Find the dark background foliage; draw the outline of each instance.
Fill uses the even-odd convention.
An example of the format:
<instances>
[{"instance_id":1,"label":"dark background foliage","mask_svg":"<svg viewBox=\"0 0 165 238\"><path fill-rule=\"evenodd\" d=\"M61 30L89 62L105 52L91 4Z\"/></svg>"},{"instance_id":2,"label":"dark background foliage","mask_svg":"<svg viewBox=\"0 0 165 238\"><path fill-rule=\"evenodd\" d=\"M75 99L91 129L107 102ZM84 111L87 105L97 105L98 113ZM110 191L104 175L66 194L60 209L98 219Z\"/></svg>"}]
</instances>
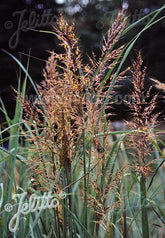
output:
<instances>
[{"instance_id":1,"label":"dark background foliage","mask_svg":"<svg viewBox=\"0 0 165 238\"><path fill-rule=\"evenodd\" d=\"M59 12L63 10L69 21L75 20L77 27L77 32L80 39L81 47L83 51L83 58L85 62L87 58L86 54L90 55L93 50L99 56L102 39L102 35L106 33L117 12L122 6L126 8L129 18L128 22L131 23L148 13L162 6L164 2L163 0L130 0L126 1L116 0L109 1L89 0L48 0L44 1L24 0L1 0L0 5L0 13L1 17L0 26L0 47L15 55L26 67L29 51L31 56L29 70L29 72L35 82L39 82L43 79L42 72L45 65L45 61L49 55L48 51L51 50L59 51L58 45L54 36L50 34L46 34L28 30L25 32L21 31L17 45L13 49L9 44L11 37L18 28L19 22L19 14L13 16L13 12L25 10L24 20L29 20L30 15L34 10L39 22L44 10L55 20L55 16L58 16ZM129 64L133 58L138 49L142 51L144 62L148 69L147 72L148 76L157 78L160 82L165 82L164 76L165 74L165 51L164 47L165 37L165 21L161 21L144 33L138 41L127 62ZM12 115L14 108L14 95L11 86L17 87L20 71L17 64L7 55L1 51L0 54L0 95L11 115ZM146 23L144 22L128 35L127 38L122 40L126 42L132 38ZM51 24L47 24L46 26L35 27L35 29L52 30ZM27 93L33 98L34 93L31 85L29 83ZM122 92L127 93L130 88L130 84L126 83ZM122 113L114 119L122 119ZM0 113L0 121L3 121L3 117ZM162 102L160 110L163 110L163 104ZM7 22L12 22L12 26ZM22 72L22 79L24 76Z\"/></svg>"}]
</instances>

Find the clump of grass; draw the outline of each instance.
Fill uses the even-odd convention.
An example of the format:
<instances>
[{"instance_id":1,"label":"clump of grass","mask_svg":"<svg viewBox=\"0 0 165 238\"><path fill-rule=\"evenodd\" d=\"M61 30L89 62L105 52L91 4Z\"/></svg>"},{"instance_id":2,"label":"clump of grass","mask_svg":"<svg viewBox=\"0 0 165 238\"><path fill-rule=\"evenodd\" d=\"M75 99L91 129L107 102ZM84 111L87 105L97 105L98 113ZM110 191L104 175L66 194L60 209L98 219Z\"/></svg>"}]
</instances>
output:
<instances>
[{"instance_id":1,"label":"clump of grass","mask_svg":"<svg viewBox=\"0 0 165 238\"><path fill-rule=\"evenodd\" d=\"M67 168L70 172L73 158L79 146L81 146L82 140L81 134L85 133L84 136L89 136L93 141L97 142L97 149L100 140L96 135L104 126L105 115L103 115L99 125L95 128L96 122L106 96L105 84L101 80L109 66L110 70L116 63L116 59L120 56L123 46L114 50L111 49L118 39L125 27L126 18L122 12L120 12L112 27L108 32L107 39L104 39L104 44L102 50L102 54L98 62L94 59L90 59L90 63L85 66L82 62L80 50L78 44L78 40L75 35L75 28L73 23L70 27L61 14L57 22L55 29L56 34L63 49L63 53L59 54L52 52L47 62L44 72L45 79L38 88L43 104L38 100L34 106L23 100L23 105L25 113L25 122L33 128L31 135L30 141L37 145L37 153L39 157L35 158L36 164L35 174L47 176L47 181L52 177L53 181L59 168ZM52 159L46 162L44 156ZM34 168L34 159L32 158L32 163Z\"/></svg>"},{"instance_id":2,"label":"clump of grass","mask_svg":"<svg viewBox=\"0 0 165 238\"><path fill-rule=\"evenodd\" d=\"M134 116L134 120L130 130L117 132L111 131L111 122L107 119L110 115L104 112L109 110L114 87L116 81L124 80L126 71L121 72L121 68L133 44L141 33L129 44L116 47L119 38L129 30L126 26L126 18L123 11L120 11L103 42L101 57L96 61L96 55L89 59L89 63L85 65L82 59L74 24L69 25L61 14L58 20L53 33L58 38L62 53L51 52L44 71L45 80L35 88L39 99L33 104L25 100L25 87L22 94L18 92L16 117L13 124L5 114L10 126L16 128L12 130L9 157L14 160L11 181L9 175L8 184L10 185L9 192L6 184L3 204L12 200L11 192L14 176L15 161L19 158L19 177L15 183L15 192L19 192L16 185L24 186L28 193L26 201L28 201L30 194L34 193L43 196L45 191L51 192L56 198L61 191L65 192L67 196L59 200L60 205L54 209L48 209L31 213L26 216L21 215L19 228L13 235L20 237L27 236L40 237L44 235L48 237L125 237L136 236L136 227L141 237L149 237L149 227L148 223L149 217L146 205L151 204L157 220L161 220L164 214L160 206L154 204L153 197L148 195L146 191L146 180L152 173L150 165L154 160L148 161L153 148L150 141L154 139L152 130L157 118L157 114L153 114L156 100L156 95L148 102L151 89L144 93L145 70L142 69L142 61L140 53L133 65L133 80L132 103L128 105ZM131 206L130 196L131 192L140 197L142 220L142 233L139 227L138 213ZM123 141L126 136L129 138L134 156L134 165L129 167L122 160L128 160ZM28 148L19 148L20 132L22 123L27 130L22 130L23 136L27 138ZM5 223L3 237L9 234L7 228L10 216L5 215L0 222L2 228ZM28 173L28 181L24 182L25 168L29 168ZM24 67L12 56L26 73L27 78L31 79ZM140 190L139 195L132 189L135 184ZM1 149L8 160L8 151ZM132 179L128 184L126 179L129 175ZM134 169L134 173L129 172L130 167ZM24 117L22 121L22 107L24 111ZM25 150L25 158L20 155ZM116 139L111 137L118 133ZM157 149L161 149L154 142ZM16 142L12 136L16 136ZM148 24L143 31L148 28ZM3 167L4 171L6 163ZM21 109L20 100L22 104Z\"/></svg>"},{"instance_id":3,"label":"clump of grass","mask_svg":"<svg viewBox=\"0 0 165 238\"><path fill-rule=\"evenodd\" d=\"M76 173L76 169L83 172L83 180L80 181L80 189L83 185L83 191L79 190L84 198L84 213L82 222L87 230L90 222L88 216L96 222L96 226L92 227L93 232L97 234L99 226L104 220L104 228L111 226L106 217L107 211L113 209L115 203L110 206L106 204L109 193L112 189L117 187L116 183L119 179L119 172L108 171L110 161L109 152L110 142L106 132L110 126L106 119L107 116L104 112L99 119L100 114L107 95L107 80L101 81L107 69L112 70L116 65L124 47L113 49L114 45L118 40L126 25L126 18L123 12L119 12L117 17L107 35L107 39L104 38L104 44L102 48L102 53L98 61L94 57L89 59L89 64L84 65L82 61L77 39L75 35L75 29L74 24L69 25L61 14L54 29L62 48L62 53L58 54L52 51L47 63L44 72L45 79L38 88L42 103L38 100L35 106L22 99L23 106L25 113L24 123L32 128L28 133L30 142L34 144L32 153L27 161L32 172L33 182L35 185L39 186L40 190L45 190L49 191L61 168L62 172L61 175L53 189L55 192L63 190L69 194L65 204L72 211L75 209L72 203L72 180ZM64 224L63 233L66 231L67 223L72 222L72 218L68 219L66 217ZM89 204L93 212L92 218L88 210ZM110 83L114 75L112 72L108 80ZM104 138L99 136L100 131L104 131ZM91 170L96 172L97 176L91 176ZM115 80L121 80L123 72ZM66 213L64 207L62 212ZM73 230L68 232L72 234Z\"/></svg>"}]
</instances>

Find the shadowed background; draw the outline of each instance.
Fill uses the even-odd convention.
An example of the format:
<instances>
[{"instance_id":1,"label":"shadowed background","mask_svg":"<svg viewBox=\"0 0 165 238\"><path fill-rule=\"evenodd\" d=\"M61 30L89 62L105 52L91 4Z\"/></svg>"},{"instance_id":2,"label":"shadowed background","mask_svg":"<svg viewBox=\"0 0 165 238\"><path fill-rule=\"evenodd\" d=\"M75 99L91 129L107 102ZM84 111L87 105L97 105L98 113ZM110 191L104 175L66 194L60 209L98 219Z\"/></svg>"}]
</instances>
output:
<instances>
[{"instance_id":1,"label":"shadowed background","mask_svg":"<svg viewBox=\"0 0 165 238\"><path fill-rule=\"evenodd\" d=\"M19 59L26 68L29 52L31 56L30 59L29 72L33 80L38 83L43 79L42 73L45 65L45 61L49 55L48 51L52 50L59 51L55 37L53 35L41 33L29 30L25 32L20 32L18 43L13 49L9 43L12 36L18 28L20 18L20 14L14 12L25 10L24 20L29 20L32 11L35 11L36 17L36 21L40 22L43 11L50 15L54 20L60 11L64 11L69 21L75 20L77 27L77 32L80 39L81 47L83 51L83 59L85 62L87 58L86 54L90 55L93 50L98 57L100 53L102 35L105 34L114 18L115 14L122 6L127 10L129 18L128 22L131 23L148 13L162 6L164 1L160 0L154 0L136 1L132 0L126 1L117 0L111 1L87 0L49 0L45 1L21 0L10 0L6 1L1 1L0 6L1 21L0 26L0 47L11 53ZM165 37L165 21L163 20L145 32L137 42L127 62L128 66L131 62L131 61L138 49L142 51L144 62L148 69L147 72L148 77L153 77L164 83L165 81L165 51L164 47ZM19 77L24 78L24 74L21 71L16 63L7 55L1 51L0 54L0 95L10 115L13 116L15 98L11 86L17 88ZM123 104L114 105L113 114L114 112L113 120L121 120L128 113ZM126 42L132 38L146 23L144 22L127 35L127 39L122 39ZM124 95L130 91L131 87L130 79L122 87L121 93ZM35 95L32 87L30 83L28 83L27 94L31 100L35 99ZM51 23L44 26L34 27L35 29L52 30ZM164 111L164 99L159 97L160 101L158 111ZM0 112L0 121L4 121L4 116ZM150 81L147 82L146 88L150 85Z\"/></svg>"}]
</instances>

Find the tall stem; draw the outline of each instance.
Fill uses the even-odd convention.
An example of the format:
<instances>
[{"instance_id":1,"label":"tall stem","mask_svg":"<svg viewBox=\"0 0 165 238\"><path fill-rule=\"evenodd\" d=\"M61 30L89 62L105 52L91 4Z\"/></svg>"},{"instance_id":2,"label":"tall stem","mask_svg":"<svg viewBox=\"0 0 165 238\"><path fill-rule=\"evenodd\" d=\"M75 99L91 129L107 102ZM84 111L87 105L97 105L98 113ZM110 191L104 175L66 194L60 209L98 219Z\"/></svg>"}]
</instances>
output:
<instances>
[{"instance_id":1,"label":"tall stem","mask_svg":"<svg viewBox=\"0 0 165 238\"><path fill-rule=\"evenodd\" d=\"M84 225L87 230L87 186L86 171L86 158L85 143L85 129L83 129L83 155L84 171L84 176L85 174L84 179ZM85 236L83 237L86 237L86 234L84 234Z\"/></svg>"},{"instance_id":2,"label":"tall stem","mask_svg":"<svg viewBox=\"0 0 165 238\"><path fill-rule=\"evenodd\" d=\"M141 212L142 226L142 230L143 238L149 238L149 232L148 217L147 209L146 204L146 193L145 178L143 174L142 173L140 181L140 185L141 201Z\"/></svg>"}]
</instances>

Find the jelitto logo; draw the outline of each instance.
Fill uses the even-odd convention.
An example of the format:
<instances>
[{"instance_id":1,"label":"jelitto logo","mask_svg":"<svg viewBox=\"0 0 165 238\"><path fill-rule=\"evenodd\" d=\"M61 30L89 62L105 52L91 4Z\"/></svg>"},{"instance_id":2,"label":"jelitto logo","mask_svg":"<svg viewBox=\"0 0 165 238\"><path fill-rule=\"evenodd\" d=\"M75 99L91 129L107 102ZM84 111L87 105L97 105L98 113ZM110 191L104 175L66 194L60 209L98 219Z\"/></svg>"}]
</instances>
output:
<instances>
[{"instance_id":1,"label":"jelitto logo","mask_svg":"<svg viewBox=\"0 0 165 238\"><path fill-rule=\"evenodd\" d=\"M17 46L19 42L21 32L26 32L30 30L30 29L34 29L43 27L48 26L54 23L55 21L55 17L51 12L51 10L45 10L41 13L43 14L37 14L36 11L33 11L29 13L27 18L27 9L23 9L25 10L17 11L13 12L12 16L14 21L14 18L18 17L19 18L16 31L12 34L9 40L9 46L11 49L15 49ZM5 29L9 30L13 28L13 21L6 21L4 24Z\"/></svg>"}]
</instances>

